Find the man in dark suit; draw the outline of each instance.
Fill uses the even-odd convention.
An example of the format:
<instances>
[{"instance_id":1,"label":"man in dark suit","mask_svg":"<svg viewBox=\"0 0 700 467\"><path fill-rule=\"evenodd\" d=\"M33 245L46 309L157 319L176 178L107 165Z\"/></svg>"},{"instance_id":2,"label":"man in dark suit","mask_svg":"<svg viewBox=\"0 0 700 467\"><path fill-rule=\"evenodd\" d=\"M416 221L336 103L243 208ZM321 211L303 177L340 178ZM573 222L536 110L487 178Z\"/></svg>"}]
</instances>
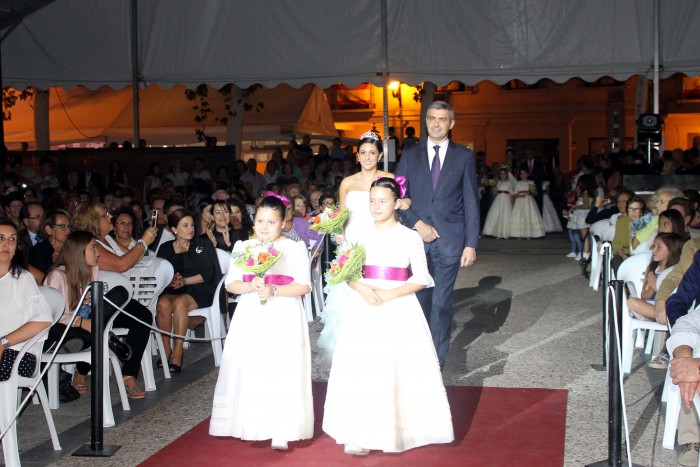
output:
<instances>
[{"instance_id":1,"label":"man in dark suit","mask_svg":"<svg viewBox=\"0 0 700 467\"><path fill-rule=\"evenodd\" d=\"M429 106L426 116L428 139L406 149L399 164L396 174L407 178L407 194L411 199L411 207L401 213L406 227L415 229L423 239L430 272L435 282L435 287L422 289L417 294L431 331L441 368L443 369L450 341L452 320L452 295L459 267L470 267L476 262L480 223L478 187L476 181L476 160L471 150L449 140L449 132L454 124L454 111L448 103L436 100Z\"/></svg>"},{"instance_id":2,"label":"man in dark suit","mask_svg":"<svg viewBox=\"0 0 700 467\"><path fill-rule=\"evenodd\" d=\"M104 182L102 176L98 173L92 170L92 163L91 159L83 159L83 171L79 173L78 191L90 191L90 187L94 187L99 191L100 195L104 193Z\"/></svg>"}]
</instances>

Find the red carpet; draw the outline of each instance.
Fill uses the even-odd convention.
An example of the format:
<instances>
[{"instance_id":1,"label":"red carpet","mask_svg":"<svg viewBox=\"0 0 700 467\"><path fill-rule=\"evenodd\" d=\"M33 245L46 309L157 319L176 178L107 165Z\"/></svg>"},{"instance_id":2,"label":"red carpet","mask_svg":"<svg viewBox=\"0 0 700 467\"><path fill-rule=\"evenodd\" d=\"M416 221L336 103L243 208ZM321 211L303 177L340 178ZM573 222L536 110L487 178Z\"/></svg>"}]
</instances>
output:
<instances>
[{"instance_id":1,"label":"red carpet","mask_svg":"<svg viewBox=\"0 0 700 467\"><path fill-rule=\"evenodd\" d=\"M321 422L316 423L314 439L290 443L290 451L276 452L269 448L269 441L252 442L229 438L216 438L208 435L209 418L205 420L145 461L141 466L213 465L220 466L265 466L269 465L309 467L316 466L321 467L351 465L356 466L399 466L403 467L430 466L563 466L564 460L567 390L464 387L448 387L447 392L451 408L456 439L452 444L427 446L401 453L385 453L373 450L367 458L357 458L343 454L343 448L321 430ZM317 417L321 419L326 387L324 383L314 383L314 396Z\"/></svg>"}]
</instances>

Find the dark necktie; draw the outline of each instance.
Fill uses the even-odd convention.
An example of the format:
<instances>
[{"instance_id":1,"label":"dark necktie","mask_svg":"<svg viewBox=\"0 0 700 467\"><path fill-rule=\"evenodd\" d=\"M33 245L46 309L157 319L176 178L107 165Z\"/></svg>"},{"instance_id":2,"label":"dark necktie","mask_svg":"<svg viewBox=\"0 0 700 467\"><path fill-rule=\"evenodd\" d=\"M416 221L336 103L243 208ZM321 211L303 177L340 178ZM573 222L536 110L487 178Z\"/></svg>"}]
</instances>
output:
<instances>
[{"instance_id":1,"label":"dark necktie","mask_svg":"<svg viewBox=\"0 0 700 467\"><path fill-rule=\"evenodd\" d=\"M439 152L440 146L436 144L433 149L435 150L435 154L432 161L431 174L433 188L434 190L436 186L439 178L441 168L440 163Z\"/></svg>"}]
</instances>

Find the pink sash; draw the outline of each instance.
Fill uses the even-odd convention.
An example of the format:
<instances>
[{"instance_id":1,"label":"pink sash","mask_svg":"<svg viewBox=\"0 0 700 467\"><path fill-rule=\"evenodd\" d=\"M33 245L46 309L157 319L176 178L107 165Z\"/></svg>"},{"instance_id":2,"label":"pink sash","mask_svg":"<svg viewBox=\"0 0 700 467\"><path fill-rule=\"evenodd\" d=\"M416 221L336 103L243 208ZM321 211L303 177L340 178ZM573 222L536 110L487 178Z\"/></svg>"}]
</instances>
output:
<instances>
[{"instance_id":1,"label":"pink sash","mask_svg":"<svg viewBox=\"0 0 700 467\"><path fill-rule=\"evenodd\" d=\"M363 277L370 279L377 279L399 281L406 281L410 276L410 268L402 268L386 266L379 266L365 265L363 268Z\"/></svg>"},{"instance_id":2,"label":"pink sash","mask_svg":"<svg viewBox=\"0 0 700 467\"><path fill-rule=\"evenodd\" d=\"M268 284L280 286L285 285L292 283L294 279L290 276L276 274L264 275L265 283ZM254 274L245 274L242 278L243 282L250 282L257 276Z\"/></svg>"}]
</instances>

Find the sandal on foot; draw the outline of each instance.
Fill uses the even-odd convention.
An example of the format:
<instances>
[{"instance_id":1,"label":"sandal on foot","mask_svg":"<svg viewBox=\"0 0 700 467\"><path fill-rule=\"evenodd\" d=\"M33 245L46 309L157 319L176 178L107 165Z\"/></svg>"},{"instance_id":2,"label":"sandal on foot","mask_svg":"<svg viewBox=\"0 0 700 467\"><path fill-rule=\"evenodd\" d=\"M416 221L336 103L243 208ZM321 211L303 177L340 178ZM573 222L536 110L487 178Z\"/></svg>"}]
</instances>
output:
<instances>
[{"instance_id":1,"label":"sandal on foot","mask_svg":"<svg viewBox=\"0 0 700 467\"><path fill-rule=\"evenodd\" d=\"M78 393L83 394L87 393L88 391L87 381L81 382L72 381L72 385Z\"/></svg>"},{"instance_id":2,"label":"sandal on foot","mask_svg":"<svg viewBox=\"0 0 700 467\"><path fill-rule=\"evenodd\" d=\"M184 361L184 354L179 365L172 363L172 361L169 361L168 366L169 364L169 369L171 373L178 373L178 374L182 372L182 368Z\"/></svg>"},{"instance_id":3,"label":"sandal on foot","mask_svg":"<svg viewBox=\"0 0 700 467\"><path fill-rule=\"evenodd\" d=\"M131 376L127 376L123 378L127 395L131 399L140 399L145 398L146 394L144 390L137 385L135 377ZM126 385L127 380L131 380L132 378L134 381L134 385L130 386Z\"/></svg>"}]
</instances>

